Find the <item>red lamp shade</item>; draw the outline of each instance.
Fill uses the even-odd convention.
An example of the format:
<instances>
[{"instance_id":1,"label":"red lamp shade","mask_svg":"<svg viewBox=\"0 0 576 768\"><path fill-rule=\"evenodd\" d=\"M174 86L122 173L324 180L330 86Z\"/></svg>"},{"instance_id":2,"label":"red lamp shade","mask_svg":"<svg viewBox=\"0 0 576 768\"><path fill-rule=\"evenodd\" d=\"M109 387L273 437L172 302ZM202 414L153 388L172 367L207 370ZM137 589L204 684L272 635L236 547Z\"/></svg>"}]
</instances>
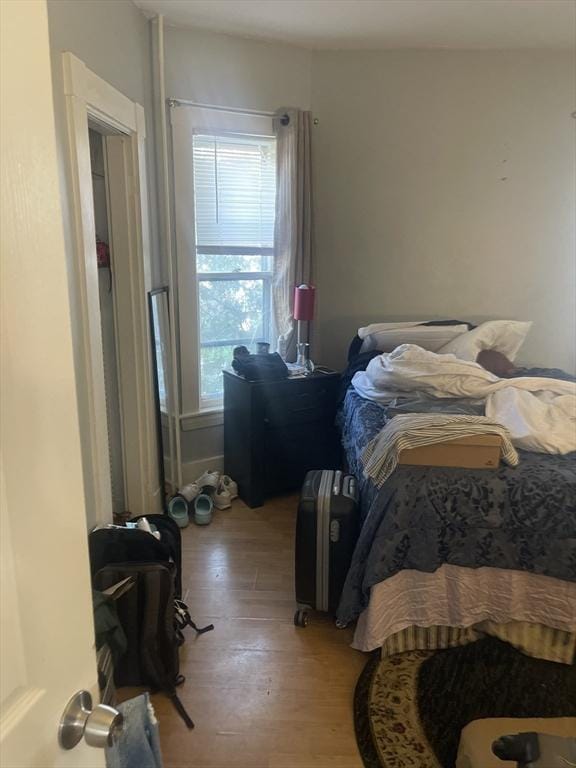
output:
<instances>
[{"instance_id":1,"label":"red lamp shade","mask_svg":"<svg viewBox=\"0 0 576 768\"><path fill-rule=\"evenodd\" d=\"M315 287L307 284L302 284L294 288L294 307L293 316L295 320L302 321L312 321L314 313L315 291Z\"/></svg>"}]
</instances>

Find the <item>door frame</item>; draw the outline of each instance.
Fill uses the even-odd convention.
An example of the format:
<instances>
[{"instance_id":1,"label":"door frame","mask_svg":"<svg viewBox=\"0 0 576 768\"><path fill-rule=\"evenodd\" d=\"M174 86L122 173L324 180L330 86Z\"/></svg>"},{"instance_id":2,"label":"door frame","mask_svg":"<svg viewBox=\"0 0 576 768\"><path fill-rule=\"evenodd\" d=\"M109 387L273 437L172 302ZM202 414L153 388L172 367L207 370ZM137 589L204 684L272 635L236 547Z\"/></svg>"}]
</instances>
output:
<instances>
[{"instance_id":1,"label":"door frame","mask_svg":"<svg viewBox=\"0 0 576 768\"><path fill-rule=\"evenodd\" d=\"M159 481L147 296L151 286L151 273L145 147L145 116L143 106L132 101L94 73L71 52L63 52L62 57L66 106L72 197L70 202L74 247L74 265L78 284L77 298L80 322L78 366L83 453L87 506L92 508L91 519L106 523L111 520L112 503L105 390L90 153L88 128L93 126L105 135L110 206L109 221L112 254L118 255L114 264L115 302L126 499L128 510L134 515L161 511L161 495Z\"/></svg>"}]
</instances>

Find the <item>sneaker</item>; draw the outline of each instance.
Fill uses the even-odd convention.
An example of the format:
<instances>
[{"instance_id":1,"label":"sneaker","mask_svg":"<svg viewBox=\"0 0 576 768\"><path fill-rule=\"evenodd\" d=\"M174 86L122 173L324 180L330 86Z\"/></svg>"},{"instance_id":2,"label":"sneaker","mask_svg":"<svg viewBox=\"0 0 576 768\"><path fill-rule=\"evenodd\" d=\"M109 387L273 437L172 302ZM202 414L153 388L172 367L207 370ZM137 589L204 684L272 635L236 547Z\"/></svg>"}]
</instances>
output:
<instances>
[{"instance_id":1,"label":"sneaker","mask_svg":"<svg viewBox=\"0 0 576 768\"><path fill-rule=\"evenodd\" d=\"M217 490L220 478L220 473L217 471L211 471L209 470L205 472L196 480L196 484L202 492L212 492Z\"/></svg>"},{"instance_id":2,"label":"sneaker","mask_svg":"<svg viewBox=\"0 0 576 768\"><path fill-rule=\"evenodd\" d=\"M213 502L211 497L205 494L200 494L195 499L193 503L194 505L194 522L198 525L206 525L212 522L213 506Z\"/></svg>"},{"instance_id":3,"label":"sneaker","mask_svg":"<svg viewBox=\"0 0 576 768\"><path fill-rule=\"evenodd\" d=\"M196 482L188 484L181 488L179 492L179 495L186 499L187 502L190 503L199 495L200 489Z\"/></svg>"},{"instance_id":4,"label":"sneaker","mask_svg":"<svg viewBox=\"0 0 576 768\"><path fill-rule=\"evenodd\" d=\"M214 504L218 510L222 510L230 508L232 499L229 491L221 484L213 495Z\"/></svg>"},{"instance_id":5,"label":"sneaker","mask_svg":"<svg viewBox=\"0 0 576 768\"><path fill-rule=\"evenodd\" d=\"M232 500L238 497L238 487L236 482L226 475L222 475L220 479L220 488L225 488L229 492L231 500Z\"/></svg>"}]
</instances>

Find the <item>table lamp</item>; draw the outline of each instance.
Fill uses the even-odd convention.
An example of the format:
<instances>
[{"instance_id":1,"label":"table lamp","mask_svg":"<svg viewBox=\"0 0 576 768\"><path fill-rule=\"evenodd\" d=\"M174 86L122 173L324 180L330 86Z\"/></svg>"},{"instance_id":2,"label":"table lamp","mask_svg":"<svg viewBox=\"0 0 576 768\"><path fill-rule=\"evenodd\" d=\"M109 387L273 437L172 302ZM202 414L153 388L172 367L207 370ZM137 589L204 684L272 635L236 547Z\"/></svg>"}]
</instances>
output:
<instances>
[{"instance_id":1,"label":"table lamp","mask_svg":"<svg viewBox=\"0 0 576 768\"><path fill-rule=\"evenodd\" d=\"M314 369L314 365L310 359L309 348L309 326L308 324L305 343L302 339L302 321L309 323L313 319L315 296L315 287L307 284L302 284L295 287L294 294L294 305L293 316L297 323L297 363L304 366L306 374L310 374Z\"/></svg>"},{"instance_id":2,"label":"table lamp","mask_svg":"<svg viewBox=\"0 0 576 768\"><path fill-rule=\"evenodd\" d=\"M315 287L307 284L302 284L294 288L294 303L293 316L297 323L297 340L298 346L303 340L302 338L301 325L303 321L308 322L312 321L314 313L315 293ZM305 341L309 342L309 333L307 332Z\"/></svg>"}]
</instances>

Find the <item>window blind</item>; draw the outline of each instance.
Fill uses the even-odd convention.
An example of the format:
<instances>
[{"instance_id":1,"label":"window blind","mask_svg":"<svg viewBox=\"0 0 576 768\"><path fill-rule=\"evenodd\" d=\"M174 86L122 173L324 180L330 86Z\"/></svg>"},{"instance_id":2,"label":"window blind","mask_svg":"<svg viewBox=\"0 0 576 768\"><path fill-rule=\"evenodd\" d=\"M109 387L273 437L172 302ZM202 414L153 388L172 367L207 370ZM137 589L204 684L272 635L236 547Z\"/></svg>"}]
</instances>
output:
<instances>
[{"instance_id":1,"label":"window blind","mask_svg":"<svg viewBox=\"0 0 576 768\"><path fill-rule=\"evenodd\" d=\"M210 135L196 134L193 139L193 158L195 201L196 251L201 253L203 247L225 251L226 247L257 249L273 247L275 210L276 178L276 141L274 137Z\"/></svg>"}]
</instances>

